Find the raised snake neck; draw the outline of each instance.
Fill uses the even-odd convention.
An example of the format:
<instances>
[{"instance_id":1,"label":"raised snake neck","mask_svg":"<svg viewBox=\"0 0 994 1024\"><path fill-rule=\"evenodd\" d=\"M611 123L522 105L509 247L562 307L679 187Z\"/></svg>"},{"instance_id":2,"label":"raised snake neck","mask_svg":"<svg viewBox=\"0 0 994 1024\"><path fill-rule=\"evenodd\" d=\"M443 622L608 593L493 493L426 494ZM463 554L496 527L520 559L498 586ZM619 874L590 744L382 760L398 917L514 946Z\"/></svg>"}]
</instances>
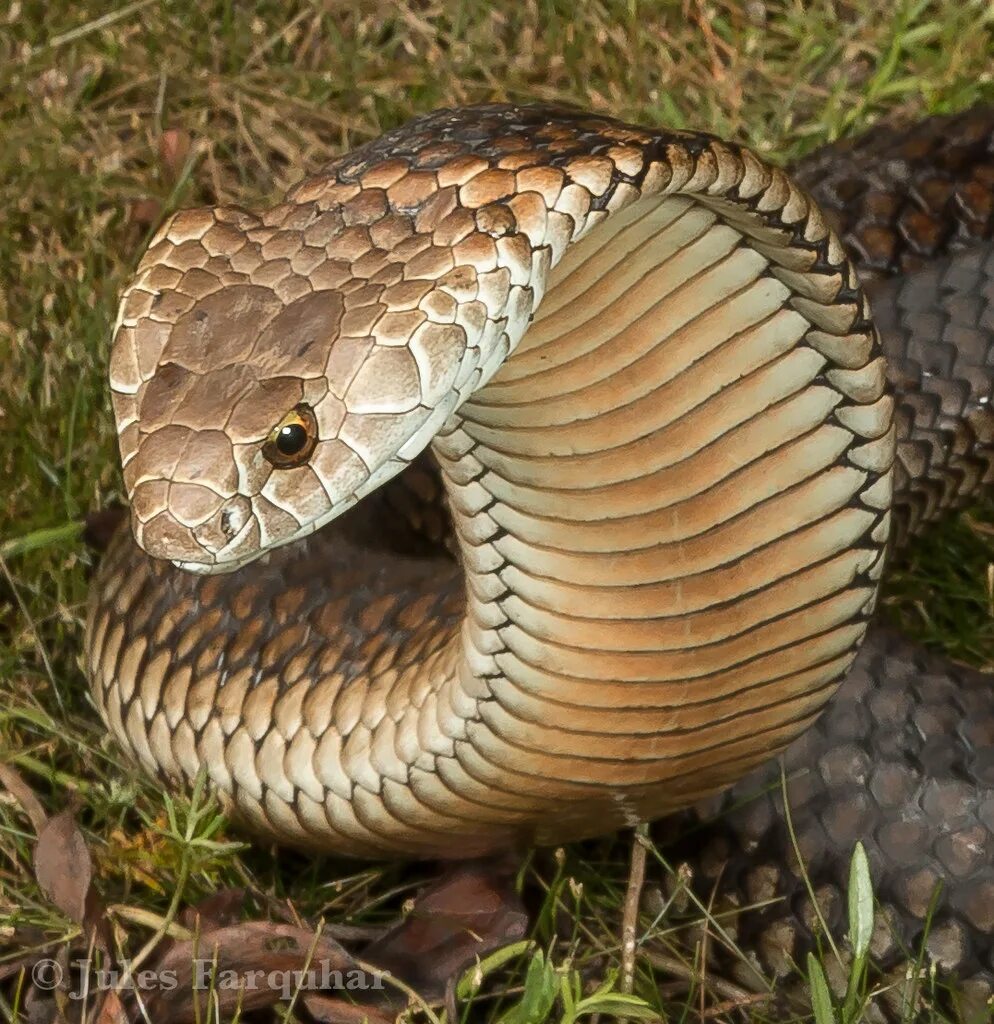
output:
<instances>
[{"instance_id":1,"label":"raised snake neck","mask_svg":"<svg viewBox=\"0 0 994 1024\"><path fill-rule=\"evenodd\" d=\"M551 108L491 107L430 115L341 159L260 218L231 211L183 213L162 228L124 301L111 370L126 470L143 544L187 562L220 557L228 540L208 514L181 522L164 481L202 483L212 459L183 460L197 429L218 432L224 421L190 425L206 352L249 350L256 384L292 330L315 333L308 307L338 310L331 347L339 412L334 439L360 455L365 469L326 493L318 518L372 492L326 530L229 576L196 577L149 559L122 533L95 579L86 657L96 699L115 734L153 772L190 780L202 766L239 816L282 839L350 853L466 856L523 840L558 841L661 815L726 786L806 728L851 663L872 607L886 537L892 438L879 358L852 271L819 214L785 176L738 148L697 134L651 132ZM423 444L431 421L462 562L402 553L377 518L391 491L372 491ZM902 460L911 527L966 491L955 444L926 468L946 488L940 498L920 499L919 475ZM247 499L275 541L306 515L276 480ZM224 320L225 292L248 283L276 295L264 315L283 327L258 346L263 314ZM904 403L905 453L924 436ZM200 402L230 400L216 375ZM179 370L165 388L154 374L160 360ZM429 353L454 350L457 358L440 371ZM235 461L235 477L250 486L252 466ZM314 354L297 350L292 372ZM163 429L184 445L160 445Z\"/></svg>"}]
</instances>

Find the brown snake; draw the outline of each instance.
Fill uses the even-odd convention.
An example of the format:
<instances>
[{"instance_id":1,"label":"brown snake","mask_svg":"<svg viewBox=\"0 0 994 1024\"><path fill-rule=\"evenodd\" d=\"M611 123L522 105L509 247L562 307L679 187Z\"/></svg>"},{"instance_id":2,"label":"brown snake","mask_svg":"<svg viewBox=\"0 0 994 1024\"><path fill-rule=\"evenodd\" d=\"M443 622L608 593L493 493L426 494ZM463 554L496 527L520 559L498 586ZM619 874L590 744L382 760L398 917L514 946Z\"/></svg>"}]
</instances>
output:
<instances>
[{"instance_id":1,"label":"brown snake","mask_svg":"<svg viewBox=\"0 0 994 1024\"><path fill-rule=\"evenodd\" d=\"M933 368L928 328L902 311L917 300L940 325L971 321L957 302L964 287L986 287L990 210L970 220L974 170L992 166L986 111L890 140L889 163L856 150L819 157L798 171L846 242L792 177L739 146L699 133L645 130L568 109L496 106L433 113L339 158L261 215L226 207L177 213L159 231L122 300L109 369L134 532L120 531L94 580L85 660L97 704L114 734L146 769L169 781L191 781L202 768L230 811L254 829L293 844L354 855L467 857L523 843L566 841L661 817L725 789L806 732L853 665L872 614L889 534L896 461L899 540L990 479L987 340ZM960 219L928 252L920 220L899 230L883 199L911 195L930 156L921 139L974 155L948 170L940 220ZM895 415L879 341L847 249L870 280L900 401ZM440 471L457 558L435 543L443 532L433 467L418 456L429 444ZM910 171L880 185L900 155Z\"/></svg>"}]
</instances>

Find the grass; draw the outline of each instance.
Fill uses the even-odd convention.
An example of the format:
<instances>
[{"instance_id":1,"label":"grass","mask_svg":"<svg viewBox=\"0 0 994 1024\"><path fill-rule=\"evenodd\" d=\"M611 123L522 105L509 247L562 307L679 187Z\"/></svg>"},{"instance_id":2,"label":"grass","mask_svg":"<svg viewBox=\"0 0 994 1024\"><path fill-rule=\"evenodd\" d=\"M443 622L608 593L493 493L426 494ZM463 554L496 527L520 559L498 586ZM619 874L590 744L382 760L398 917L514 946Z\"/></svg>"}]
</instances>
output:
<instances>
[{"instance_id":1,"label":"grass","mask_svg":"<svg viewBox=\"0 0 994 1024\"><path fill-rule=\"evenodd\" d=\"M157 218L179 206L205 202L265 203L324 159L432 107L486 100L563 100L637 121L706 128L785 160L889 116L910 117L994 100L994 11L985 0L630 2L492 4L483 0L402 0L378 3L144 0L112 6L94 0L58 5L9 0L0 12L0 760L15 765L51 812L75 799L120 945L134 952L161 926L173 896L188 904L225 886L248 885L257 911L289 900L300 914L345 924L376 925L392 917L424 876L417 868L334 864L239 844L196 848L170 822L165 795L130 771L98 727L78 664L89 557L79 538L79 517L122 496L105 381L107 342L119 294ZM502 987L484 987L472 1013L493 1020L516 1005L543 1006L547 969L586 999L617 965L620 911L628 868L628 841L614 838L532 858L526 884L539 910L535 935L553 965L526 972L529 956L513 961ZM884 612L930 644L981 668L994 666L994 547L990 508L938 530L890 580ZM680 901L681 883L651 857L645 907L660 910L643 935L635 991L671 1020L768 1019L767 1004L729 982L707 976L691 949L679 952L662 911ZM13 801L0 792L0 929L33 925L52 941L74 930L40 893L30 864L34 836ZM0 1016L17 1017L9 995L0 1000ZM574 997L556 989L557 1014Z\"/></svg>"}]
</instances>

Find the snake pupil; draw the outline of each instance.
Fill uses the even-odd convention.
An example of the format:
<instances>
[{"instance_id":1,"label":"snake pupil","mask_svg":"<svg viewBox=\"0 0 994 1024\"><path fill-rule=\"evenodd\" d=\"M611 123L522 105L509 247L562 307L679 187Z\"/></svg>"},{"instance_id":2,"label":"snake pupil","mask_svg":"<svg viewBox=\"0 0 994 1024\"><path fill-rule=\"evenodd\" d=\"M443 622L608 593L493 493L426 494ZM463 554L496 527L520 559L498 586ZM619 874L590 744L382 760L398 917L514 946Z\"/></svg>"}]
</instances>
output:
<instances>
[{"instance_id":1,"label":"snake pupil","mask_svg":"<svg viewBox=\"0 0 994 1024\"><path fill-rule=\"evenodd\" d=\"M292 456L300 452L307 444L308 436L304 427L299 424L289 424L282 427L275 440L278 451L287 456Z\"/></svg>"},{"instance_id":2,"label":"snake pupil","mask_svg":"<svg viewBox=\"0 0 994 1024\"><path fill-rule=\"evenodd\" d=\"M317 443L318 437L318 426L312 409L308 405L301 403L287 413L273 429L262 448L262 454L276 469L292 468L303 464L311 455Z\"/></svg>"}]
</instances>

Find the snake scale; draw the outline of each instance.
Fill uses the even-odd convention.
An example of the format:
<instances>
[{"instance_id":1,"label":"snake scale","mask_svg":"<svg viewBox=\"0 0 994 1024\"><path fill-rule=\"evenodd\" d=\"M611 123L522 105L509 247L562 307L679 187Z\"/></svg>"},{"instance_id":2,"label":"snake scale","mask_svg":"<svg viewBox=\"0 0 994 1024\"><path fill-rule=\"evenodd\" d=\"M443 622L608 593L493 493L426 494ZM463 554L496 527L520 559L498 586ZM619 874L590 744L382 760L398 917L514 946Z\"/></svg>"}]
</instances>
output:
<instances>
[{"instance_id":1,"label":"snake scale","mask_svg":"<svg viewBox=\"0 0 994 1024\"><path fill-rule=\"evenodd\" d=\"M994 330L994 113L981 109L827 148L787 174L740 146L697 132L649 130L563 108L497 105L435 112L343 155L259 215L229 206L179 212L160 228L122 299L109 370L133 528L119 531L94 577L84 656L95 700L112 733L143 767L173 785L204 771L230 812L256 831L299 846L365 857L468 857L527 843L575 840L695 807L707 819L686 840L700 880L734 901L786 897L750 918L763 933L758 956L778 970L811 924L785 827L775 754L786 749L794 826L820 892L836 902L854 840L863 838L897 944L920 934L931 881L943 880L933 951L942 966L989 984L994 914L994 722L986 677L946 663L870 624L887 548L968 499L994 477L991 346Z\"/></svg>"}]
</instances>

